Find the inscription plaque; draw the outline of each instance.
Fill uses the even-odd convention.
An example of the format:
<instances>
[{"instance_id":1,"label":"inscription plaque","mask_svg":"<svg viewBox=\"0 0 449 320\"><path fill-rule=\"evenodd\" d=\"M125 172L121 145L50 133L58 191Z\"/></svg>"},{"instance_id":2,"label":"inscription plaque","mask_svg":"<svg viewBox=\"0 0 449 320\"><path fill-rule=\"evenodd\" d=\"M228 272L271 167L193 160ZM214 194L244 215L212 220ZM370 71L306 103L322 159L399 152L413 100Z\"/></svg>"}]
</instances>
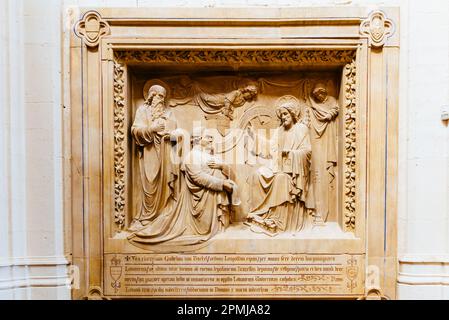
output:
<instances>
[{"instance_id":1,"label":"inscription plaque","mask_svg":"<svg viewBox=\"0 0 449 320\"><path fill-rule=\"evenodd\" d=\"M325 294L331 296L355 296L363 294L363 273L364 267L363 256L357 255L278 254L128 254L107 254L105 268L105 279L106 295L117 296L153 296L177 298L194 297L273 297L292 297L321 295Z\"/></svg>"}]
</instances>

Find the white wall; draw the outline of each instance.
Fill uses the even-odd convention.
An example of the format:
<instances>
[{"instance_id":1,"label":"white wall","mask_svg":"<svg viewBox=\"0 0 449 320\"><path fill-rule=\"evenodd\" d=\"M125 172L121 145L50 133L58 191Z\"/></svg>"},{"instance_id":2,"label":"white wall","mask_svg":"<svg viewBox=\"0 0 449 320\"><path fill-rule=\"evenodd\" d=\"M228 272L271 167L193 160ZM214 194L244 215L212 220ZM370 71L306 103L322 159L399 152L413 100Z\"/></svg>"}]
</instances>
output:
<instances>
[{"instance_id":1,"label":"white wall","mask_svg":"<svg viewBox=\"0 0 449 320\"><path fill-rule=\"evenodd\" d=\"M0 298L25 299L50 298L66 299L70 297L67 286L66 263L63 240L62 149L62 80L65 73L61 60L63 16L68 6L106 6L137 7L160 6L161 1L139 0L0 0L0 71L0 121L0 222ZM448 153L449 145L448 128L440 119L440 106L449 103L449 2L445 0L388 0L384 1L354 0L164 0L163 6L221 7L264 6L364 6L389 5L401 7L401 54L399 146L399 240L400 270L398 288L399 298L449 298L449 217L446 196L449 190Z\"/></svg>"},{"instance_id":2,"label":"white wall","mask_svg":"<svg viewBox=\"0 0 449 320\"><path fill-rule=\"evenodd\" d=\"M15 299L36 299L43 298L58 299L71 298L65 285L67 281L66 270L67 261L64 255L63 238L61 136L61 70L60 66L61 54L59 41L61 32L60 23L60 7L53 8L48 1L23 1L1 0L0 5L1 19L0 24L1 40L0 55L1 59L0 88L1 109L0 116L2 127L0 134L0 218L1 222L0 245L0 298ZM41 8L38 4L44 4Z\"/></svg>"},{"instance_id":3,"label":"white wall","mask_svg":"<svg viewBox=\"0 0 449 320\"><path fill-rule=\"evenodd\" d=\"M449 104L449 20L449 1L431 0L433 1L409 1L407 25L408 32L404 35L405 41L403 60L403 87L401 91L401 136L400 145L402 149L399 165L401 178L400 191L400 209L399 213L400 249L399 297L404 299L415 298L449 299L449 220L447 195L449 190L448 162L449 140L449 128L440 119L440 106Z\"/></svg>"}]
</instances>

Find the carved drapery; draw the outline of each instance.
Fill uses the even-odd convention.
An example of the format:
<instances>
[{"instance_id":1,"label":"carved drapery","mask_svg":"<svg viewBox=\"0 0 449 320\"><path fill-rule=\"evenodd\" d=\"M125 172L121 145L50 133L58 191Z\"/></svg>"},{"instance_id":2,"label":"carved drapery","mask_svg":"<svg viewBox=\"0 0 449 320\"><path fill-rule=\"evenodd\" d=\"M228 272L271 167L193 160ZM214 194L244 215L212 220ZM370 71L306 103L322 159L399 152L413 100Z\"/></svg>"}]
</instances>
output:
<instances>
[{"instance_id":1,"label":"carved drapery","mask_svg":"<svg viewBox=\"0 0 449 320\"><path fill-rule=\"evenodd\" d=\"M125 222L125 186L126 166L125 143L126 127L124 85L125 85L124 64L137 62L150 63L215 63L219 64L228 63L239 63L243 64L260 63L280 63L306 65L315 63L324 64L344 64L344 95L345 107L344 134L345 138L344 161L344 226L347 231L354 231L356 223L356 101L356 73L355 50L349 50L227 50L210 51L166 50L153 50L143 51L131 50L127 51L116 51L114 55L114 186L115 207L114 220L119 231L123 229Z\"/></svg>"}]
</instances>

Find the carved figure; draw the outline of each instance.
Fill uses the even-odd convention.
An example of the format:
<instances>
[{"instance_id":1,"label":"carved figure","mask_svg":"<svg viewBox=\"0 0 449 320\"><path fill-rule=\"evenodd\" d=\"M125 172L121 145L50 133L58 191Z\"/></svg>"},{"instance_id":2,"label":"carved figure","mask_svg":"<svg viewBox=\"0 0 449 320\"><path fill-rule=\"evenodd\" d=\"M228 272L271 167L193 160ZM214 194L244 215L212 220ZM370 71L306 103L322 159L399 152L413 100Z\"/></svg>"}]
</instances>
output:
<instances>
[{"instance_id":1,"label":"carved figure","mask_svg":"<svg viewBox=\"0 0 449 320\"><path fill-rule=\"evenodd\" d=\"M258 91L257 86L253 84L250 84L225 94L214 94L200 93L196 98L198 104L203 111L207 114L215 114L220 113L222 114L231 120L234 120L233 115L234 109L242 106L248 101L253 100L257 95Z\"/></svg>"},{"instance_id":2,"label":"carved figure","mask_svg":"<svg viewBox=\"0 0 449 320\"><path fill-rule=\"evenodd\" d=\"M192 245L202 243L210 239L219 232L224 230L230 224L230 213L233 205L239 205L237 186L233 180L229 179L232 175L230 167L214 157L213 136L205 132L199 136L193 136L193 147L182 163L181 168L183 173L180 193L177 204L173 209L168 208L150 224L142 230L137 232L128 238L133 242L150 244L183 245Z\"/></svg>"},{"instance_id":3,"label":"carved figure","mask_svg":"<svg viewBox=\"0 0 449 320\"><path fill-rule=\"evenodd\" d=\"M223 116L229 121L233 120L234 109L241 107L247 102L252 101L258 96L258 89L256 83L249 83L237 89L227 93L223 93L211 94L204 92L200 85L194 82L189 83L189 80L183 79L183 80L188 83L183 85L183 93L191 92L192 97L182 98L177 98L171 99L170 104L171 106L184 105L182 104L192 103L200 107L205 114L206 119L210 119L215 117Z\"/></svg>"},{"instance_id":4,"label":"carved figure","mask_svg":"<svg viewBox=\"0 0 449 320\"><path fill-rule=\"evenodd\" d=\"M144 104L138 108L131 130L132 136L138 146L140 175L142 187L142 199L139 213L134 219L130 227L131 231L139 229L146 225L156 218L163 209L172 204L176 197L176 193L179 174L179 166L175 165L172 160L172 145L171 140L177 140L176 130L177 125L174 115L165 105L166 89L159 85L152 85L149 90L148 97Z\"/></svg>"},{"instance_id":5,"label":"carved figure","mask_svg":"<svg viewBox=\"0 0 449 320\"><path fill-rule=\"evenodd\" d=\"M312 151L312 170L316 210L316 222L324 222L327 220L330 210L335 207L336 195L336 189L335 168L337 164L337 124L335 120L339 112L339 107L335 98L329 95L325 85L321 83L315 85L308 98L309 102L308 115L310 124Z\"/></svg>"},{"instance_id":6,"label":"carved figure","mask_svg":"<svg viewBox=\"0 0 449 320\"><path fill-rule=\"evenodd\" d=\"M276 115L281 121L281 126L275 129L273 136L268 140L261 136L256 135L249 129L249 136L253 137L256 148L262 151L257 155L268 160L267 164L259 168L253 178L251 186L251 192L252 209L248 216L248 223L253 231L261 231L274 235L281 231L300 231L304 226L309 210L313 209L313 196L309 187L309 173L311 162L311 145L307 126L299 122L299 101L292 96L284 96L279 101L281 102L276 109Z\"/></svg>"}]
</instances>

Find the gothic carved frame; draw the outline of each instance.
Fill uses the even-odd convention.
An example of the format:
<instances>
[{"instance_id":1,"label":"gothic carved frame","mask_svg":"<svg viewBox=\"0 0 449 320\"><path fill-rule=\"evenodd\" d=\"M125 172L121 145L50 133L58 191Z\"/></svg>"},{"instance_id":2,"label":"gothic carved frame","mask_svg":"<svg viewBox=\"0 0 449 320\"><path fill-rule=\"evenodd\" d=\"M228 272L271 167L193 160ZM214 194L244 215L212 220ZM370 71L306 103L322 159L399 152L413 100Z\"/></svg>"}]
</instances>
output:
<instances>
[{"instance_id":1,"label":"gothic carved frame","mask_svg":"<svg viewBox=\"0 0 449 320\"><path fill-rule=\"evenodd\" d=\"M236 68L243 65L284 64L311 66L340 66L344 75L340 90L343 98L344 155L342 159L342 208L345 230L354 233L356 239L340 243L347 249L332 248L334 253L364 255L366 266L378 266L379 278L362 277L366 283L380 288L388 296L394 298L396 273L397 142L398 32L390 33L392 24L398 29L398 11L394 8L382 8L380 17L388 16L388 31L382 39L382 45L372 45L372 36L365 24L377 15L364 8L316 8L318 9L270 10L225 9L233 19L221 19L219 9L205 9L193 11L189 20L179 9L163 9L154 11L143 9L114 9L80 10L84 15L72 14L71 22L75 27L70 40L70 100L66 118L70 132L65 141L67 153L71 160L66 166L66 214L70 224L72 262L82 270L80 290L73 289L73 298L84 298L95 286L104 289L103 254L118 246L126 251L126 246L110 240L123 225L126 219L127 129L127 65L131 63L164 64L226 64ZM98 32L87 37L83 26L88 17L96 22L92 24ZM188 37L183 30L186 26L203 31L205 35ZM229 40L225 30L233 30L235 39ZM260 18L250 18L255 14Z\"/></svg>"}]
</instances>

